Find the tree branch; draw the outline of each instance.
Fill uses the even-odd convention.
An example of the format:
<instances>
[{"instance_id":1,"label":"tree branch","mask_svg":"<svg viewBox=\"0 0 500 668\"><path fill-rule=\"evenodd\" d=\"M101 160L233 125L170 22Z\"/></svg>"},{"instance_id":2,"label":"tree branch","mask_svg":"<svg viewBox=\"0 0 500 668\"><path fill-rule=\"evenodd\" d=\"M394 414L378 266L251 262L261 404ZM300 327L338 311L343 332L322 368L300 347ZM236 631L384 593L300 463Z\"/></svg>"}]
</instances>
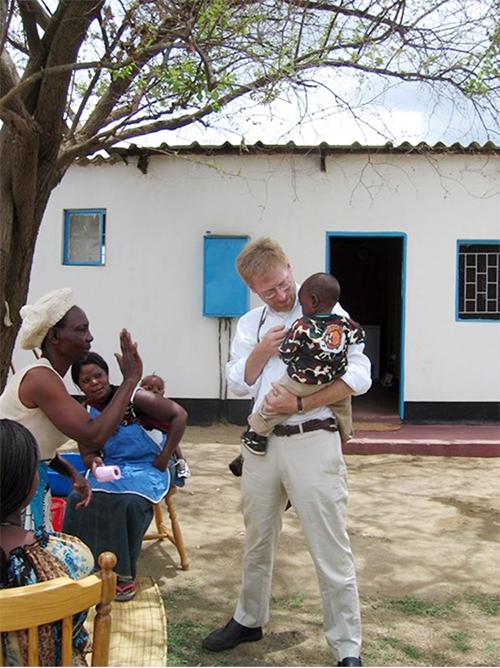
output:
<instances>
[{"instance_id":1,"label":"tree branch","mask_svg":"<svg viewBox=\"0 0 500 668\"><path fill-rule=\"evenodd\" d=\"M27 47L16 40L9 36L7 36L7 43L9 44L17 51L28 57L29 57L29 50Z\"/></svg>"},{"instance_id":2,"label":"tree branch","mask_svg":"<svg viewBox=\"0 0 500 668\"><path fill-rule=\"evenodd\" d=\"M63 73L74 71L95 69L110 68L111 65L102 63L98 61L89 61L91 62L65 64L49 67L41 70L23 79L12 85L8 91L0 97L0 110L9 104L12 99L16 97L22 97L22 94L34 84L41 81L42 79Z\"/></svg>"},{"instance_id":3,"label":"tree branch","mask_svg":"<svg viewBox=\"0 0 500 668\"><path fill-rule=\"evenodd\" d=\"M76 62L78 53L89 26L99 12L104 0L87 0L83 1L61 0L58 7L49 24L55 23L50 40L50 48L43 67L48 68L71 64ZM71 77L71 69L42 79L36 102L36 117L43 126L48 122L52 126L55 118L60 118L62 132L62 120L66 105L68 88ZM47 145L42 142L40 149L50 149L49 144L53 139L48 137ZM54 132L51 126L49 137Z\"/></svg>"},{"instance_id":4,"label":"tree branch","mask_svg":"<svg viewBox=\"0 0 500 668\"><path fill-rule=\"evenodd\" d=\"M132 83L139 75L143 67L154 57L171 46L171 41L167 41L162 37L157 43L139 51L140 55L133 59L129 59L128 63L122 63L119 68L124 70L129 63L132 67L131 73L120 77L111 82L108 88L103 94L98 102L89 118L79 133L79 137L87 138L93 135L106 121L115 106L123 95L130 87Z\"/></svg>"},{"instance_id":5,"label":"tree branch","mask_svg":"<svg viewBox=\"0 0 500 668\"><path fill-rule=\"evenodd\" d=\"M221 97L215 102L210 103L192 113L169 119L158 120L148 123L146 119L141 119L140 126L119 131L119 127L105 129L77 145L66 147L60 155L58 162L61 168L79 157L83 157L99 149L111 146L118 142L125 141L144 135L152 134L162 130L172 130L181 128L199 121L214 112L214 105L225 107L231 102L268 84L272 81L269 76L263 76L250 84L240 86L231 93ZM130 121L136 123L137 119ZM128 125L124 122L123 127Z\"/></svg>"},{"instance_id":6,"label":"tree branch","mask_svg":"<svg viewBox=\"0 0 500 668\"><path fill-rule=\"evenodd\" d=\"M0 54L3 52L7 38L8 38L8 33L13 14L14 8L14 0L10 1L10 8L8 0L0 0Z\"/></svg>"},{"instance_id":7,"label":"tree branch","mask_svg":"<svg viewBox=\"0 0 500 668\"><path fill-rule=\"evenodd\" d=\"M0 118L6 123L12 122L20 132L26 131L31 123L31 118L22 102L19 98L10 100L8 105L0 106ZM4 50L0 55L0 96L3 90L14 90L19 79L17 71L8 53Z\"/></svg>"},{"instance_id":8,"label":"tree branch","mask_svg":"<svg viewBox=\"0 0 500 668\"><path fill-rule=\"evenodd\" d=\"M18 0L20 5L22 2L31 13L35 19L37 23L44 31L48 28L51 18L50 14L46 10L37 0Z\"/></svg>"},{"instance_id":9,"label":"tree branch","mask_svg":"<svg viewBox=\"0 0 500 668\"><path fill-rule=\"evenodd\" d=\"M41 40L39 36L37 27L38 25L37 12L35 11L33 5L39 8L37 3L32 0L18 0L19 9L30 54L36 58L39 57L41 49Z\"/></svg>"},{"instance_id":10,"label":"tree branch","mask_svg":"<svg viewBox=\"0 0 500 668\"><path fill-rule=\"evenodd\" d=\"M72 124L68 134L70 138L74 136L80 122L80 120L88 102L100 78L102 70L105 66L104 63L106 59L110 59L113 51L118 44L127 26L126 20L124 21L119 28L112 43L110 44L108 39L103 38L106 48L103 58L103 68L96 68L96 71L83 96L78 107L77 111L74 116ZM105 32L101 16L99 16L99 22L103 36Z\"/></svg>"},{"instance_id":11,"label":"tree branch","mask_svg":"<svg viewBox=\"0 0 500 668\"><path fill-rule=\"evenodd\" d=\"M378 15L372 14L365 10L359 9L350 9L342 5L333 4L329 2L316 2L313 0L305 0L301 3L301 7L314 10L318 10L345 16L363 19L369 21L369 22L382 23L394 29L400 29L402 26L396 21L389 19L378 20L381 18ZM285 0L286 4L293 6L297 5L296 0ZM404 6L406 0L397 0L397 7Z\"/></svg>"},{"instance_id":12,"label":"tree branch","mask_svg":"<svg viewBox=\"0 0 500 668\"><path fill-rule=\"evenodd\" d=\"M331 67L340 68L344 67L372 74L408 81L420 81L430 83L438 82L447 84L463 92L462 88L459 85L454 79L447 75L446 71L434 74L428 74L421 72L415 72L395 70L388 69L387 67L378 67L365 65L358 63L346 63L342 61L326 60L321 67Z\"/></svg>"}]
</instances>

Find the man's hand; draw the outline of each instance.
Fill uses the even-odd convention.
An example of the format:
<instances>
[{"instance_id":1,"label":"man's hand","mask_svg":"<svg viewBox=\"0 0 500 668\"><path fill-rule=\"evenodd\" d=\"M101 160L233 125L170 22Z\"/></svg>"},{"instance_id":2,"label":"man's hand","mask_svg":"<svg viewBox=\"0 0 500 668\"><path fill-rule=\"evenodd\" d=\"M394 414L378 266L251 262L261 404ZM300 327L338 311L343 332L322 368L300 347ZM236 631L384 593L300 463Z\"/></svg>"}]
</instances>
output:
<instances>
[{"instance_id":1,"label":"man's hand","mask_svg":"<svg viewBox=\"0 0 500 668\"><path fill-rule=\"evenodd\" d=\"M91 501L92 492L91 488L86 478L80 474L78 474L72 478L73 488L83 499L79 503L75 504L75 508L87 507Z\"/></svg>"},{"instance_id":2,"label":"man's hand","mask_svg":"<svg viewBox=\"0 0 500 668\"><path fill-rule=\"evenodd\" d=\"M288 331L288 330L284 325L281 325L270 328L262 338L259 345L263 351L267 353L269 358L278 354L279 348L283 341Z\"/></svg>"},{"instance_id":3,"label":"man's hand","mask_svg":"<svg viewBox=\"0 0 500 668\"><path fill-rule=\"evenodd\" d=\"M259 343L257 343L247 360L245 370L245 381L249 386L253 385L261 374L264 367L271 357L278 355L279 348L285 337L288 331L286 327L282 325L273 327L265 334Z\"/></svg>"},{"instance_id":4,"label":"man's hand","mask_svg":"<svg viewBox=\"0 0 500 668\"><path fill-rule=\"evenodd\" d=\"M297 412L297 398L282 385L276 382L272 383L272 388L267 394L259 410L266 416L272 416L280 414L285 414L290 415Z\"/></svg>"},{"instance_id":5,"label":"man's hand","mask_svg":"<svg viewBox=\"0 0 500 668\"><path fill-rule=\"evenodd\" d=\"M283 386L275 382L265 398L259 410L266 416L272 416L280 414L291 415L297 413L297 397L291 393ZM307 396L307 405L306 412L324 406L328 406L352 394L352 389L340 378L311 395Z\"/></svg>"}]
</instances>

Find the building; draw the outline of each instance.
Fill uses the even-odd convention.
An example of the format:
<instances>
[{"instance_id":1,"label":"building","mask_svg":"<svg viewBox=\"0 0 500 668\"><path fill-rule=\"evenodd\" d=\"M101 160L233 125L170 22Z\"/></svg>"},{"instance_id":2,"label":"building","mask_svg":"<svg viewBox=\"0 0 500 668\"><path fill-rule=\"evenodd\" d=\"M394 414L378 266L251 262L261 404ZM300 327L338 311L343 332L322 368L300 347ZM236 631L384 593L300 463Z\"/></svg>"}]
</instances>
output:
<instances>
[{"instance_id":1,"label":"building","mask_svg":"<svg viewBox=\"0 0 500 668\"><path fill-rule=\"evenodd\" d=\"M98 157L72 166L50 199L36 249L29 299L34 300L55 287L71 286L91 322L95 349L110 360L118 345L118 330L126 326L140 344L145 373L155 371L166 378L167 393L188 407L193 424L210 422L222 415L242 422L249 404L228 394L222 371L237 315L260 301L243 287L234 270L234 256L247 239L265 235L278 239L290 255L298 282L314 271L332 271L342 284L341 304L366 327L375 383L403 419L410 421L498 421L500 404L499 295L500 235L500 149L493 144L473 145L328 146L262 145L231 145L112 149L108 158ZM26 352L16 351L14 361L17 368L28 359ZM120 379L116 366L111 377Z\"/></svg>"}]
</instances>

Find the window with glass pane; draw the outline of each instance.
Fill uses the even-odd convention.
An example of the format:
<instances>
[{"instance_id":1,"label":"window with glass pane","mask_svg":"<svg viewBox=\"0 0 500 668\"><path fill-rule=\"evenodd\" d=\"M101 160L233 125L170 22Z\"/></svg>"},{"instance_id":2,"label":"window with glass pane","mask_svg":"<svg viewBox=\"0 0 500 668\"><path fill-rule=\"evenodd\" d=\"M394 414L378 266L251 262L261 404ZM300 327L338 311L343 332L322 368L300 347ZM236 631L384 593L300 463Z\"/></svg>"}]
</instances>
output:
<instances>
[{"instance_id":1,"label":"window with glass pane","mask_svg":"<svg viewBox=\"0 0 500 668\"><path fill-rule=\"evenodd\" d=\"M65 210L64 240L64 264L73 265L103 265L105 261L105 209L87 209L83 210Z\"/></svg>"},{"instance_id":2,"label":"window with glass pane","mask_svg":"<svg viewBox=\"0 0 500 668\"><path fill-rule=\"evenodd\" d=\"M500 241L458 241L458 320L500 320Z\"/></svg>"}]
</instances>

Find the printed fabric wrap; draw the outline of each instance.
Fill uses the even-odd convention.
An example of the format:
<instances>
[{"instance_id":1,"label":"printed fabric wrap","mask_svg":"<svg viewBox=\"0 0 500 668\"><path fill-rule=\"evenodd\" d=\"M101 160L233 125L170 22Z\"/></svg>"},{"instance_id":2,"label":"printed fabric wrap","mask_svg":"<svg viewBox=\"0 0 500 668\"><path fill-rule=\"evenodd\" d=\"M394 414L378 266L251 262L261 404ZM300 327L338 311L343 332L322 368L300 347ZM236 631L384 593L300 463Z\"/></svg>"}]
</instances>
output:
<instances>
[{"instance_id":1,"label":"printed fabric wrap","mask_svg":"<svg viewBox=\"0 0 500 668\"><path fill-rule=\"evenodd\" d=\"M2 588L20 587L38 583L65 576L77 580L87 576L94 570L94 559L88 547L77 538L63 533L50 533L43 530L37 530L34 543L16 548L7 556L7 581L2 583ZM40 666L61 666L61 656L62 622L57 622L40 627L39 633ZM2 644L6 666L16 666L27 665L27 631L2 633ZM85 654L88 650L89 636L83 625L87 615L86 611L73 616L73 665L86 665Z\"/></svg>"}]
</instances>

